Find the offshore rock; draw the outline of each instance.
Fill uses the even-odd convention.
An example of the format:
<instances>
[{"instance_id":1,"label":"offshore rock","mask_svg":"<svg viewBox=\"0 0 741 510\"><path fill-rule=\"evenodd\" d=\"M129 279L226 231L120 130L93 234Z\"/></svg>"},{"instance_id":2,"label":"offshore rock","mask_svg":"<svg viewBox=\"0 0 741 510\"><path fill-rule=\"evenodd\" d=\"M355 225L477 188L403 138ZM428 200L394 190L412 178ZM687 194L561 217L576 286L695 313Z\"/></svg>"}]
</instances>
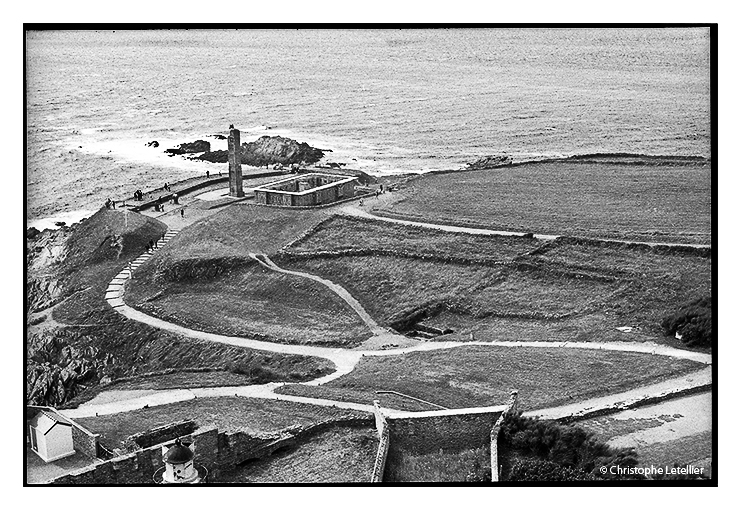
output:
<instances>
[{"instance_id":1,"label":"offshore rock","mask_svg":"<svg viewBox=\"0 0 741 510\"><path fill-rule=\"evenodd\" d=\"M242 144L241 162L246 165L253 166L261 166L279 164L286 166L293 164L314 164L323 158L325 153L330 151L311 147L307 143L280 136L269 136L265 135L253 142ZM217 163L226 163L228 159L228 151L214 151L203 154L196 159Z\"/></svg>"},{"instance_id":2,"label":"offshore rock","mask_svg":"<svg viewBox=\"0 0 741 510\"><path fill-rule=\"evenodd\" d=\"M185 143L180 144L177 148L166 149L165 152L172 155L188 154L195 153L209 152L211 147L210 142L202 140L196 140L195 142Z\"/></svg>"},{"instance_id":3,"label":"offshore rock","mask_svg":"<svg viewBox=\"0 0 741 510\"><path fill-rule=\"evenodd\" d=\"M510 165L512 164L512 158L508 155L492 155L481 158L473 163L467 164L467 170L481 170Z\"/></svg>"}]
</instances>

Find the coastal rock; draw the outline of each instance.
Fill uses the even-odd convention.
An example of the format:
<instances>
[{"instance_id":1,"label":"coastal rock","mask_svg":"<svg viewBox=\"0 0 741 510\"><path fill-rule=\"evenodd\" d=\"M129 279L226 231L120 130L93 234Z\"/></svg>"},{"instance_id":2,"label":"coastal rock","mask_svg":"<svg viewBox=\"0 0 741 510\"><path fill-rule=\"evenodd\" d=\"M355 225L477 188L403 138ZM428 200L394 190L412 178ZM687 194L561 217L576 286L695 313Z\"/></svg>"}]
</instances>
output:
<instances>
[{"instance_id":1,"label":"coastal rock","mask_svg":"<svg viewBox=\"0 0 741 510\"><path fill-rule=\"evenodd\" d=\"M210 142L202 140L197 140L194 142L184 143L180 144L177 148L166 149L165 152L172 155L188 154L205 152L209 152L211 147Z\"/></svg>"},{"instance_id":2,"label":"coastal rock","mask_svg":"<svg viewBox=\"0 0 741 510\"><path fill-rule=\"evenodd\" d=\"M306 143L279 136L269 136L265 135L253 142L243 143L241 160L242 164L253 166L261 166L279 164L286 166L294 164L314 164L323 158L325 153L329 151L311 147ZM196 159L218 163L226 163L228 159L228 151L215 151L202 154Z\"/></svg>"},{"instance_id":3,"label":"coastal rock","mask_svg":"<svg viewBox=\"0 0 741 510\"><path fill-rule=\"evenodd\" d=\"M492 155L481 158L474 162L467 164L467 170L480 170L510 165L512 164L512 158L508 155Z\"/></svg>"}]
</instances>

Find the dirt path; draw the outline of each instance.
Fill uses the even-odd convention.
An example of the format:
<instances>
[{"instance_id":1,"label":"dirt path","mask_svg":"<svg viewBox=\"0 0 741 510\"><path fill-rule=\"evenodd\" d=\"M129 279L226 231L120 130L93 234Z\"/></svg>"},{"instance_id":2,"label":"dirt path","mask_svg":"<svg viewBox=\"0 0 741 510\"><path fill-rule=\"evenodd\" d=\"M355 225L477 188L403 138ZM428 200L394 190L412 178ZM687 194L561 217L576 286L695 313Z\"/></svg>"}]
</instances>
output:
<instances>
[{"instance_id":1,"label":"dirt path","mask_svg":"<svg viewBox=\"0 0 741 510\"><path fill-rule=\"evenodd\" d=\"M496 236L524 236L526 232L501 231L489 229L484 229L464 227L405 220L376 215L354 205L350 205L340 209L342 214L398 224L425 228L450 232ZM655 247L659 246L674 247L710 248L710 245L696 244L666 243L639 241L633 241L621 239L590 238L591 240L613 242L627 244L637 244ZM534 234L534 238L546 241L556 240L561 235Z\"/></svg>"}]
</instances>

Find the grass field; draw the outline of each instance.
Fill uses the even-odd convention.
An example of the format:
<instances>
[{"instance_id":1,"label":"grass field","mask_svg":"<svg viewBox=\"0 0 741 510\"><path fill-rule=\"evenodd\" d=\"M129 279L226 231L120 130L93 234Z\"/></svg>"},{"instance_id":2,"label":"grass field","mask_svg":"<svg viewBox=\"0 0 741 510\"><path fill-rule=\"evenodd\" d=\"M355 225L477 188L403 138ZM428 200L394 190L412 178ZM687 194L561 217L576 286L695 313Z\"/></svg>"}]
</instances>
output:
<instances>
[{"instance_id":1,"label":"grass field","mask_svg":"<svg viewBox=\"0 0 741 510\"><path fill-rule=\"evenodd\" d=\"M173 282L163 279L153 281L145 276L130 281L125 301L145 312L190 328L221 334L265 339L284 343L353 346L368 338L371 333L355 312L337 295L319 283L305 278L276 273L266 269L254 262L251 266L234 269L213 279L191 279Z\"/></svg>"},{"instance_id":2,"label":"grass field","mask_svg":"<svg viewBox=\"0 0 741 510\"><path fill-rule=\"evenodd\" d=\"M375 428L343 427L334 427L288 450L276 452L269 457L248 463L220 476L219 481L225 483L366 483L370 481L378 445L378 436Z\"/></svg>"},{"instance_id":3,"label":"grass field","mask_svg":"<svg viewBox=\"0 0 741 510\"><path fill-rule=\"evenodd\" d=\"M471 224L493 229L550 234L666 242L709 243L711 227L711 189L710 166L709 162L630 158L593 158L589 160L568 160L524 164L487 170L431 175L412 180L394 196L400 199L391 205L381 206L379 212L397 214L424 221L460 224Z\"/></svg>"},{"instance_id":4,"label":"grass field","mask_svg":"<svg viewBox=\"0 0 741 510\"><path fill-rule=\"evenodd\" d=\"M429 310L428 324L461 332L464 338L473 330L479 339L581 341L660 340L672 343L671 339L661 337L660 321L684 302L711 294L711 260L695 253L665 252L616 244L582 244L566 239L547 243L521 237L475 236L448 233L375 221L337 217L326 221L288 250L291 256L280 262L284 266L329 278L348 289L378 321L393 325L416 310ZM362 254L335 256L311 255L318 252L347 249L365 250ZM392 253L374 254L366 250L383 249L389 246L402 253L395 257ZM636 328L628 335L615 330L621 325ZM467 262L450 257L466 258Z\"/></svg>"},{"instance_id":5,"label":"grass field","mask_svg":"<svg viewBox=\"0 0 741 510\"><path fill-rule=\"evenodd\" d=\"M213 398L202 398L116 414L76 419L80 424L92 432L101 434L101 442L111 448L119 447L122 441L131 435L182 420L194 420L198 427L217 426L220 432L242 430L254 433L269 433L297 425L306 426L318 423L356 417L366 417L365 413L284 401L235 397L217 397Z\"/></svg>"},{"instance_id":6,"label":"grass field","mask_svg":"<svg viewBox=\"0 0 741 510\"><path fill-rule=\"evenodd\" d=\"M516 237L473 235L456 233L345 216L334 216L323 222L309 235L290 247L289 252L296 253L305 253L351 249L370 249L387 250L391 249L420 256L459 257L473 261L488 262L505 261L527 252L542 244L539 240Z\"/></svg>"},{"instance_id":7,"label":"grass field","mask_svg":"<svg viewBox=\"0 0 741 510\"><path fill-rule=\"evenodd\" d=\"M498 405L507 402L511 390L518 389L522 410L536 409L559 405L626 390L703 368L699 363L660 356L623 352L549 348L510 348L479 346L471 346L453 349L413 353L390 357L364 357L353 372L320 387L307 387L292 385L280 388L279 392L299 395L368 403L380 397L374 393L379 390L399 392L449 408ZM381 395L382 405L405 410L429 410L428 406L406 399Z\"/></svg>"}]
</instances>

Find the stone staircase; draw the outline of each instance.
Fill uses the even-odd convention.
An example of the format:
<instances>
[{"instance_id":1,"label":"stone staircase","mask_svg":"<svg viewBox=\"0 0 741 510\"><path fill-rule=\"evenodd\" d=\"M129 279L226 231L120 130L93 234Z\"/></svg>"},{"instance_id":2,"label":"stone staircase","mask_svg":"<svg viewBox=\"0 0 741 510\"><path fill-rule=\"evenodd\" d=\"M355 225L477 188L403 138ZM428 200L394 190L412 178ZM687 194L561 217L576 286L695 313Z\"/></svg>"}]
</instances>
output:
<instances>
[{"instance_id":1,"label":"stone staircase","mask_svg":"<svg viewBox=\"0 0 741 510\"><path fill-rule=\"evenodd\" d=\"M148 250L142 254L136 259L130 263L117 275L113 278L106 289L105 298L109 305L115 308L124 306L123 298L125 283L131 278L133 273L138 267L149 259L153 255L155 251L161 248L180 232L178 230L170 229L165 233L164 238L159 240L156 248L152 251Z\"/></svg>"}]
</instances>

